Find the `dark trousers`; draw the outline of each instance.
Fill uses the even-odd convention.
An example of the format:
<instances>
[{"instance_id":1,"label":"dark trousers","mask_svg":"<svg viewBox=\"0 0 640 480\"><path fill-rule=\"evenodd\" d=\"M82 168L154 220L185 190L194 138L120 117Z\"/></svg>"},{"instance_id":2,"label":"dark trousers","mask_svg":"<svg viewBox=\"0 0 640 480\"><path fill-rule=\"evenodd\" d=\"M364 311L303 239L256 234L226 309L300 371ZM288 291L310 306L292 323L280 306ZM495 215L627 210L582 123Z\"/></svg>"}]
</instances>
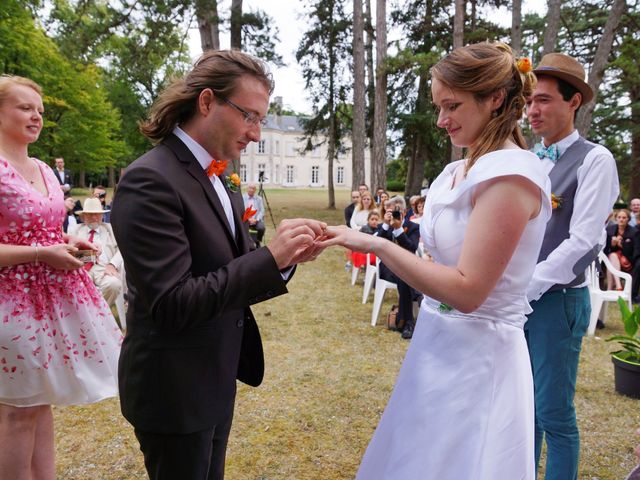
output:
<instances>
[{"instance_id":1,"label":"dark trousers","mask_svg":"<svg viewBox=\"0 0 640 480\"><path fill-rule=\"evenodd\" d=\"M225 454L233 415L231 414L226 422L213 428L188 434L162 434L147 432L135 429L135 434L140 444L140 448L144 456L145 466L150 480L222 480L224 476Z\"/></svg>"}]
</instances>

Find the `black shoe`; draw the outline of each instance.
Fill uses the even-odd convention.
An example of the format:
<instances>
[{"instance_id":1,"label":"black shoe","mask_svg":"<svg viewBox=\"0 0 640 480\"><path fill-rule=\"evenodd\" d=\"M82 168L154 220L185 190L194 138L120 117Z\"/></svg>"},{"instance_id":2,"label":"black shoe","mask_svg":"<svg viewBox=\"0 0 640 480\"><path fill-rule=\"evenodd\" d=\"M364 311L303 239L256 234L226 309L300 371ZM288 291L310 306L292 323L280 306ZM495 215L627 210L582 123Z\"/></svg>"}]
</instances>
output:
<instances>
[{"instance_id":1,"label":"black shoe","mask_svg":"<svg viewBox=\"0 0 640 480\"><path fill-rule=\"evenodd\" d=\"M603 329L605 328L605 324L604 323L602 320L598 319L596 324L596 328L599 329Z\"/></svg>"},{"instance_id":2,"label":"black shoe","mask_svg":"<svg viewBox=\"0 0 640 480\"><path fill-rule=\"evenodd\" d=\"M413 327L411 326L407 327L402 331L401 337L404 339L411 339L413 334Z\"/></svg>"}]
</instances>

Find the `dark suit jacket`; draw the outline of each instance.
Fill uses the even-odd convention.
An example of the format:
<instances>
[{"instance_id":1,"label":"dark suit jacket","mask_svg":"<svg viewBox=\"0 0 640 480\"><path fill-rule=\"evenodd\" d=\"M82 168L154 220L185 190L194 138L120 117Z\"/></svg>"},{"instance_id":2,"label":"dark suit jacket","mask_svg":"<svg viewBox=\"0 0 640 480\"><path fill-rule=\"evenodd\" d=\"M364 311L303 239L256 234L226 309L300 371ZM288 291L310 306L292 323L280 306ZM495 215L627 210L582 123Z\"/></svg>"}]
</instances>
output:
<instances>
[{"instance_id":1,"label":"dark suit jacket","mask_svg":"<svg viewBox=\"0 0 640 480\"><path fill-rule=\"evenodd\" d=\"M174 134L129 166L120 182L113 203L111 223L124 260L129 294L126 336L123 343L119 366L119 385L122 414L138 429L149 432L182 434L212 428L232 412L237 379L254 386L260 385L263 377L264 365L261 338L249 305L286 293L285 283L269 250L261 248L251 252L247 226L242 223L243 203L240 192L229 192L235 220L236 236L232 234L221 203L208 177L186 146Z\"/></svg>"},{"instance_id":2,"label":"dark suit jacket","mask_svg":"<svg viewBox=\"0 0 640 480\"><path fill-rule=\"evenodd\" d=\"M623 234L623 240L622 253L629 261L633 262L634 256L634 243L636 232L636 228L628 225L627 226ZM618 224L607 225L606 230L607 236L604 251L607 255L612 252L621 249L618 247L612 247L611 243L612 237L618 234Z\"/></svg>"},{"instance_id":3,"label":"dark suit jacket","mask_svg":"<svg viewBox=\"0 0 640 480\"><path fill-rule=\"evenodd\" d=\"M60 185L67 184L73 189L73 185L71 181L71 172L65 168L64 173L65 181L63 182L60 177L58 170L54 167L52 169L56 178L58 181Z\"/></svg>"},{"instance_id":4,"label":"dark suit jacket","mask_svg":"<svg viewBox=\"0 0 640 480\"><path fill-rule=\"evenodd\" d=\"M356 205L357 204L351 203L344 209L344 215L346 223L346 225L350 227L350 222L354 212Z\"/></svg>"},{"instance_id":5,"label":"dark suit jacket","mask_svg":"<svg viewBox=\"0 0 640 480\"><path fill-rule=\"evenodd\" d=\"M403 248L413 253L418 249L420 237L420 228L418 224L414 222L408 222L403 228L404 232L397 237L393 237L393 229L384 230L382 222L378 227L378 236L393 241ZM382 263L380 263L380 278L395 283L399 280L391 270Z\"/></svg>"}]
</instances>

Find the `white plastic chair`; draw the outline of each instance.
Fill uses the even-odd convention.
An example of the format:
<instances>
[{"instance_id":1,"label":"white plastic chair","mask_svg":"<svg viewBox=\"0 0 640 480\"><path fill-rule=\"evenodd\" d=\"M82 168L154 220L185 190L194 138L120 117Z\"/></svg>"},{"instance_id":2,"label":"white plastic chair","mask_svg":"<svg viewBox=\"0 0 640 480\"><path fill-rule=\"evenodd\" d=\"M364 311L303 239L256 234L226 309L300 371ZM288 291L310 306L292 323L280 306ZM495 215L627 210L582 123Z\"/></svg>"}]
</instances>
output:
<instances>
[{"instance_id":1,"label":"white plastic chair","mask_svg":"<svg viewBox=\"0 0 640 480\"><path fill-rule=\"evenodd\" d=\"M380 260L376 258L376 266L375 285L374 300L371 321L371 326L376 326L379 314L384 297L384 295L387 289L397 290L397 285L393 283L380 278L379 273L379 268Z\"/></svg>"},{"instance_id":2,"label":"white plastic chair","mask_svg":"<svg viewBox=\"0 0 640 480\"><path fill-rule=\"evenodd\" d=\"M362 304L366 304L372 288L374 281L376 277L377 269L377 261L373 266L371 263L371 254L367 252L366 259L366 264Z\"/></svg>"},{"instance_id":3,"label":"white plastic chair","mask_svg":"<svg viewBox=\"0 0 640 480\"><path fill-rule=\"evenodd\" d=\"M355 266L355 263L352 267L351 283L352 287L356 283L358 275L360 271L360 268Z\"/></svg>"},{"instance_id":4,"label":"white plastic chair","mask_svg":"<svg viewBox=\"0 0 640 480\"><path fill-rule=\"evenodd\" d=\"M624 280L624 286L622 291L610 290L601 290L595 262L589 266L587 272L589 283L589 289L591 305L591 315L587 334L591 336L595 333L596 326L601 310L603 311L603 318L606 319L607 311L607 302L617 302L620 296L628 303L630 309L632 309L632 300L631 295L632 279L631 275L625 272L615 269L605 254L600 252L596 261L604 263L606 268L611 274Z\"/></svg>"}]
</instances>

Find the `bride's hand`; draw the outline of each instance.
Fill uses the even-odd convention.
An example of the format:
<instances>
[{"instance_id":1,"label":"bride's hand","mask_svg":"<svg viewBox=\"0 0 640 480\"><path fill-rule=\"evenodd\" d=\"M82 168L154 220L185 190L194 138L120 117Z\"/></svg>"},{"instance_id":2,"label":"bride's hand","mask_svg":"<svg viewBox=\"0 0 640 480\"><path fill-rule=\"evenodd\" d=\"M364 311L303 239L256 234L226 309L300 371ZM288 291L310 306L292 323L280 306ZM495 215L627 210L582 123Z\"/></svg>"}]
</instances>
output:
<instances>
[{"instance_id":1,"label":"bride's hand","mask_svg":"<svg viewBox=\"0 0 640 480\"><path fill-rule=\"evenodd\" d=\"M375 242L382 240L376 236L359 232L343 225L341 226L329 227L325 230L323 239L320 243L323 248L338 245L345 247L350 250L367 253L374 251Z\"/></svg>"}]
</instances>

